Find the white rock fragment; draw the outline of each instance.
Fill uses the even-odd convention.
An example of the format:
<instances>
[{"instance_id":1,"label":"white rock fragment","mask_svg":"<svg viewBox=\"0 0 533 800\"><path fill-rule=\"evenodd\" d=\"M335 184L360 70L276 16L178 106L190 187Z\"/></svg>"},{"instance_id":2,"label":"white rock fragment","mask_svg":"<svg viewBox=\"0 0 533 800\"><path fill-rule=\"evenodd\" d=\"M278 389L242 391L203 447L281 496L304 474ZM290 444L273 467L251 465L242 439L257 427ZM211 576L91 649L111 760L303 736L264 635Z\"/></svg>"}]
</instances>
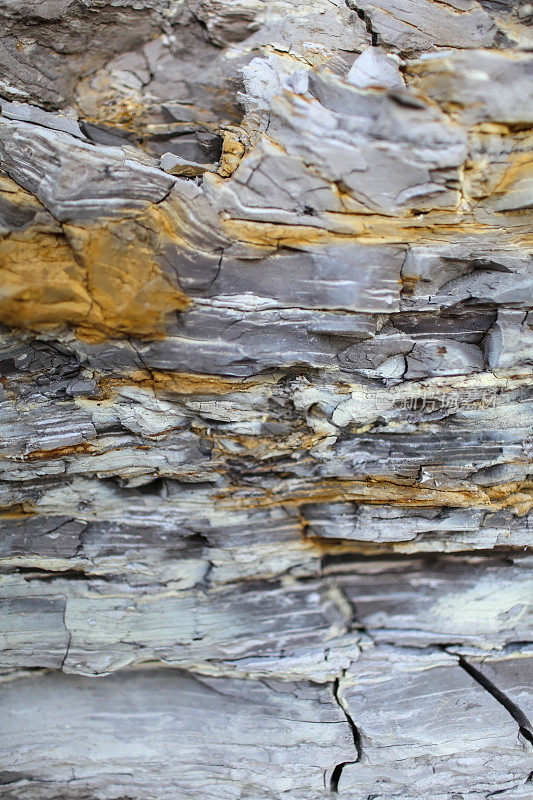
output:
<instances>
[{"instance_id":1,"label":"white rock fragment","mask_svg":"<svg viewBox=\"0 0 533 800\"><path fill-rule=\"evenodd\" d=\"M170 174L186 177L195 177L206 172L214 172L216 169L216 165L210 164L204 164L186 159L169 152L163 154L160 160L160 167L166 172Z\"/></svg>"},{"instance_id":2,"label":"white rock fragment","mask_svg":"<svg viewBox=\"0 0 533 800\"><path fill-rule=\"evenodd\" d=\"M405 84L400 72L397 61L380 48L372 46L366 49L354 62L347 76L347 80L352 84L362 89L373 88L400 89L405 88Z\"/></svg>"}]
</instances>

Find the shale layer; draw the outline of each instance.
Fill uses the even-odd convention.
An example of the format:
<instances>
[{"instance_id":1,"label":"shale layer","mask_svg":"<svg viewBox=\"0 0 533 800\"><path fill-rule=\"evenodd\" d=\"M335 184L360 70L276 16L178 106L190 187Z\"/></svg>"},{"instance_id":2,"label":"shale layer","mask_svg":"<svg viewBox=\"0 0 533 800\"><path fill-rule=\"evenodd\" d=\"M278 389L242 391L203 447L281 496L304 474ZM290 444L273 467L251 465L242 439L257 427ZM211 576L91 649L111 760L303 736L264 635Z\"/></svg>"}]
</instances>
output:
<instances>
[{"instance_id":1,"label":"shale layer","mask_svg":"<svg viewBox=\"0 0 533 800\"><path fill-rule=\"evenodd\" d=\"M533 272L531 268L533 184L532 5L506 0L31 0L0 0L0 521L0 696L0 792L6 800L316 800L336 795L354 800L531 800L533 789L531 569Z\"/></svg>"}]
</instances>

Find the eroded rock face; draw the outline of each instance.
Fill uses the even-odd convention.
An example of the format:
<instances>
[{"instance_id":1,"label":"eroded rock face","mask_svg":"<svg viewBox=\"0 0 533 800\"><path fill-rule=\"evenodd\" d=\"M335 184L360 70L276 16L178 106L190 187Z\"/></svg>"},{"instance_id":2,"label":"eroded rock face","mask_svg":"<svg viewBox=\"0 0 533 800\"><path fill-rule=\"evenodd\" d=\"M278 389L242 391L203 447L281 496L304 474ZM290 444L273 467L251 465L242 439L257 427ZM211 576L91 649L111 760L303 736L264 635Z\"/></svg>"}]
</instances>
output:
<instances>
[{"instance_id":1,"label":"eroded rock face","mask_svg":"<svg viewBox=\"0 0 533 800\"><path fill-rule=\"evenodd\" d=\"M1 684L0 785L7 800L176 800L317 800L336 793L351 800L486 800L531 798L531 547L532 313L531 6L527 2L283 0L73 0L3 3L0 54L0 372L0 524Z\"/></svg>"}]
</instances>

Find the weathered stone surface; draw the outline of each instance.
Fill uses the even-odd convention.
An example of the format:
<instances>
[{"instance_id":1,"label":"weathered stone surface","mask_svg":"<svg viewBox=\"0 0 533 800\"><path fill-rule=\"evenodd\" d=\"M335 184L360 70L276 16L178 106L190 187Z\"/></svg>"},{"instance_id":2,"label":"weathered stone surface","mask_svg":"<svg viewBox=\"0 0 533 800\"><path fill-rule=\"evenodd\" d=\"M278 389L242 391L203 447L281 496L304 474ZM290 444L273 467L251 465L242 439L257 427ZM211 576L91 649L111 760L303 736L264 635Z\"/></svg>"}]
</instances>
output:
<instances>
[{"instance_id":1,"label":"weathered stone surface","mask_svg":"<svg viewBox=\"0 0 533 800\"><path fill-rule=\"evenodd\" d=\"M4 735L19 753L5 774L5 798L56 797L58 790L78 799L96 794L109 799L156 792L160 798L187 797L255 797L267 790L273 795L289 792L299 799L323 797L336 761L350 760L355 752L351 732L343 713L332 698L331 687L305 683L247 681L245 695L241 680L200 678L177 671L147 669L97 681L52 673L29 680L22 678L2 687L3 699L10 711ZM45 738L55 749L52 758L46 754ZM241 757L236 762L232 754L242 747ZM77 772L72 776L72 763L76 762Z\"/></svg>"},{"instance_id":2,"label":"weathered stone surface","mask_svg":"<svg viewBox=\"0 0 533 800\"><path fill-rule=\"evenodd\" d=\"M531 767L533 759L525 754L531 739L531 727L520 736L519 725L507 709L470 677L453 656L443 653L424 653L384 649L379 655L368 654L339 685L338 697L357 726L360 739L358 763L346 765L340 777L339 794L363 796L375 790L387 797L426 797L429 791L439 798L454 797L460 779L462 797L490 796L495 778L503 796L527 797L530 789L522 771L525 762ZM509 672L527 670L529 659L508 657L496 664ZM517 695L521 684L511 678L506 687ZM414 712L413 704L416 698L424 698ZM463 789L472 781L473 791ZM485 765L490 760L489 778ZM458 737L462 741L459 749L456 744ZM376 775L376 764L381 772Z\"/></svg>"},{"instance_id":3,"label":"weathered stone surface","mask_svg":"<svg viewBox=\"0 0 533 800\"><path fill-rule=\"evenodd\" d=\"M532 174L531 3L502 0L274 0L52 0L40 3L0 0L0 631L0 784L6 800L281 800L312 800L337 795L355 800L530 800L532 787L531 620L532 287L531 230Z\"/></svg>"}]
</instances>

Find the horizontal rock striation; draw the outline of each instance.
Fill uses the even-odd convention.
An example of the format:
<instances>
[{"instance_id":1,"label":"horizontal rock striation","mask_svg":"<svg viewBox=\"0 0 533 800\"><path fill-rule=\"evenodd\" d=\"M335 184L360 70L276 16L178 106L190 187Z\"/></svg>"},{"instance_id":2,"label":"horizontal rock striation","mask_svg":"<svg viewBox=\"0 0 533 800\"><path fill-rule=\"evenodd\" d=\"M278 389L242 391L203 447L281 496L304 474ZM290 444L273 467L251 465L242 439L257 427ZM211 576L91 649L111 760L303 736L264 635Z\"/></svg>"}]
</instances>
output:
<instances>
[{"instance_id":1,"label":"horizontal rock striation","mask_svg":"<svg viewBox=\"0 0 533 800\"><path fill-rule=\"evenodd\" d=\"M531 251L533 75L532 4L505 0L189 0L52 0L0 1L0 546L0 786L5 800L317 800L338 795L349 800L530 800L533 790L531 561L533 324Z\"/></svg>"}]
</instances>

